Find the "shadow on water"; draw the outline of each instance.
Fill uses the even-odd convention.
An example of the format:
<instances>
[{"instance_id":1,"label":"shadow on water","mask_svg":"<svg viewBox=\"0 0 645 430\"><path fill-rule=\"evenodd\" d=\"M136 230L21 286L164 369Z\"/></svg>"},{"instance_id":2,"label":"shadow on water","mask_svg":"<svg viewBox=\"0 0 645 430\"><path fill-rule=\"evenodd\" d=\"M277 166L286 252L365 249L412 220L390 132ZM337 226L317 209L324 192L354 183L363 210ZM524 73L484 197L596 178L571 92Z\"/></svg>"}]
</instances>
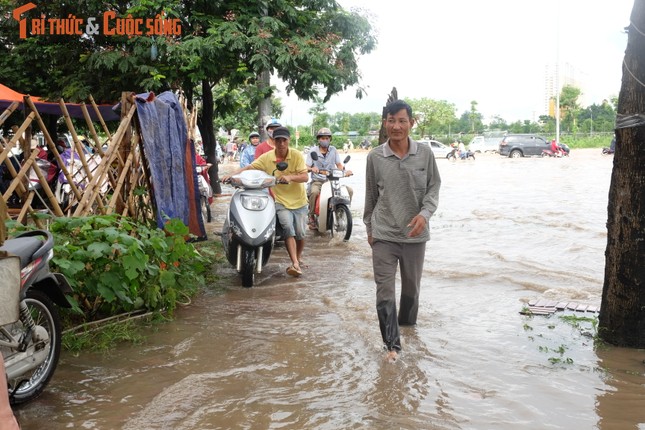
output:
<instances>
[{"instance_id":1,"label":"shadow on water","mask_svg":"<svg viewBox=\"0 0 645 430\"><path fill-rule=\"evenodd\" d=\"M403 356L393 365L384 362L376 316L370 252L362 219L364 154L357 153L352 160L354 232L349 243L311 234L306 241L304 277L293 279L285 273L288 261L284 247L277 248L254 288L246 289L228 263L218 267L223 294L207 290L189 306L177 310L175 321L155 327L143 345L121 345L107 355L87 353L75 357L65 352L53 380L43 396L17 411L24 429L220 429L239 428L392 429L642 428L644 424L645 383L642 351L615 348L595 349L592 340L551 317L524 317L518 311L531 299L572 300L600 304L606 239L605 221L611 161L593 152L575 151L570 159L506 159L488 154L471 163L438 161L443 181L439 211L431 220L432 236L426 256L418 326L402 328ZM213 205L214 222L209 225L209 236L219 232L228 201L219 198Z\"/></svg>"}]
</instances>

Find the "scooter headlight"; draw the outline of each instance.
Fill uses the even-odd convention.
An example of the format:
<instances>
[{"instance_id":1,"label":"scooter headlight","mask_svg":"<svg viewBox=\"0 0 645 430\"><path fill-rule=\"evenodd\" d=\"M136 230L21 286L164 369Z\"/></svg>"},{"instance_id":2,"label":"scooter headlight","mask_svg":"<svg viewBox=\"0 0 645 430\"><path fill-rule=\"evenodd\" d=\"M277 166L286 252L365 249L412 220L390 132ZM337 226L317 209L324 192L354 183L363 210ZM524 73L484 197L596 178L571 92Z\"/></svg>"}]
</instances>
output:
<instances>
[{"instance_id":1,"label":"scooter headlight","mask_svg":"<svg viewBox=\"0 0 645 430\"><path fill-rule=\"evenodd\" d=\"M265 209L268 204L269 200L269 196L246 195L242 195L241 200L243 207L248 210L259 211Z\"/></svg>"}]
</instances>

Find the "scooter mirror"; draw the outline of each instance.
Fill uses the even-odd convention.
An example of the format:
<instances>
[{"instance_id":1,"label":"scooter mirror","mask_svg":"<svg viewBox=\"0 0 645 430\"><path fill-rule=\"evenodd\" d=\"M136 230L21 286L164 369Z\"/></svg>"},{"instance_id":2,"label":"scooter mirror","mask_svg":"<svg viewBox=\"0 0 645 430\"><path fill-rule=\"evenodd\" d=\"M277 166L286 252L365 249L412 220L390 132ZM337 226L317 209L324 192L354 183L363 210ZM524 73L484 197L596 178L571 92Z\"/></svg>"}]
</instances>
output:
<instances>
[{"instance_id":1,"label":"scooter mirror","mask_svg":"<svg viewBox=\"0 0 645 430\"><path fill-rule=\"evenodd\" d=\"M317 161L318 159L318 154L315 152L314 151L310 152L310 153L312 160Z\"/></svg>"},{"instance_id":2,"label":"scooter mirror","mask_svg":"<svg viewBox=\"0 0 645 430\"><path fill-rule=\"evenodd\" d=\"M347 155L343 162L343 164L346 164L351 158L351 156L349 155Z\"/></svg>"},{"instance_id":3,"label":"scooter mirror","mask_svg":"<svg viewBox=\"0 0 645 430\"><path fill-rule=\"evenodd\" d=\"M278 163L277 164L276 166L277 170L282 171L286 170L288 166L288 163L282 161Z\"/></svg>"}]
</instances>

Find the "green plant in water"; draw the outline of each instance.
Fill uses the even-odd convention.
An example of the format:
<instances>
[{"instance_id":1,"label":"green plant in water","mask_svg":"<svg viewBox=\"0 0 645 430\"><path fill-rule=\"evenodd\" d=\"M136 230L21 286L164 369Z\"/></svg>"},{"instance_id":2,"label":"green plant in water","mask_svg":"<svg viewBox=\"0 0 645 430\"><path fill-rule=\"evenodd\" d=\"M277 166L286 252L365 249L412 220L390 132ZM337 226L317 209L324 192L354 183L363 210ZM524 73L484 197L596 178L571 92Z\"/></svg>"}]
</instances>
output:
<instances>
[{"instance_id":1,"label":"green plant in water","mask_svg":"<svg viewBox=\"0 0 645 430\"><path fill-rule=\"evenodd\" d=\"M105 352L111 350L120 342L127 342L137 344L141 344L145 339L136 323L132 321L125 321L101 327L97 330L64 333L62 337L62 344L65 349L74 353L88 350L101 351Z\"/></svg>"}]
</instances>

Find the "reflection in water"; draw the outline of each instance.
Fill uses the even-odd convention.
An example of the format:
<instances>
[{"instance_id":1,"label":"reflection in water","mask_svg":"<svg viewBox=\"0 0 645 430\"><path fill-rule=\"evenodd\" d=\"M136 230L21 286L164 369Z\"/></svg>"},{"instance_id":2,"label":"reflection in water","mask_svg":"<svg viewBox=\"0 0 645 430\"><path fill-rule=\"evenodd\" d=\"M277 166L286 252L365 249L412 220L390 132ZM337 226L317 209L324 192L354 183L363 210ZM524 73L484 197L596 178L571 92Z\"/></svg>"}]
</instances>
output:
<instances>
[{"instance_id":1,"label":"reflection in water","mask_svg":"<svg viewBox=\"0 0 645 430\"><path fill-rule=\"evenodd\" d=\"M607 384L596 396L596 412L599 416L598 429L603 430L626 429L645 429L645 392L644 388L645 366L645 351L640 351L640 354L636 354L631 350L622 351L618 348L605 349L600 347L597 351L599 366L606 373L604 378Z\"/></svg>"},{"instance_id":2,"label":"reflection in water","mask_svg":"<svg viewBox=\"0 0 645 430\"><path fill-rule=\"evenodd\" d=\"M277 248L253 289L242 288L239 278L227 263L218 269L225 293L206 293L178 311L176 321L156 327L143 346L123 345L108 355L86 354L76 357L64 353L53 381L42 397L17 411L24 429L226 429L230 428L295 429L514 429L521 428L588 429L643 428L645 387L641 351L612 348L595 351L591 340L576 329L554 329L558 316L528 318L518 313L530 299L566 300L599 305L603 278L607 197L612 163L595 151L575 151L570 159L507 159L491 155L479 156L475 162L438 161L443 181L439 210L431 221L432 239L428 244L417 327L402 327L403 354L395 365L384 363L376 313L370 251L362 221L364 155L355 154L350 164L355 175L347 180L354 189L354 232L349 243L310 234L306 244L304 277L293 280L284 272L289 263L283 247ZM213 203L214 222L209 226L211 236L221 225L227 201Z\"/></svg>"}]
</instances>

